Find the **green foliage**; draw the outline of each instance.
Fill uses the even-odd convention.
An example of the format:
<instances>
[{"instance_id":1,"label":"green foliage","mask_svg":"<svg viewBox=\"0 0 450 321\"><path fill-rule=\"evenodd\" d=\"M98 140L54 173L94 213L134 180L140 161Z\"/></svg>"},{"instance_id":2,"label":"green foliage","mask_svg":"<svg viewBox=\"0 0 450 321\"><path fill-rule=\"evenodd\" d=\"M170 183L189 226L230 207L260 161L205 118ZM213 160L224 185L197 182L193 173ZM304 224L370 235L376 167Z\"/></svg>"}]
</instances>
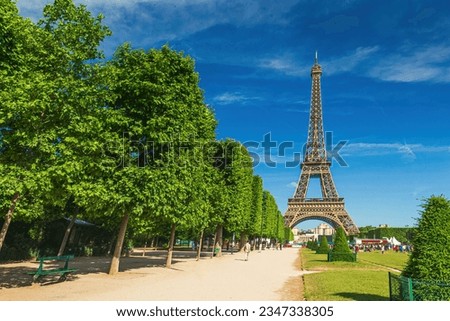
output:
<instances>
[{"instance_id":1,"label":"green foliage","mask_svg":"<svg viewBox=\"0 0 450 321\"><path fill-rule=\"evenodd\" d=\"M37 23L46 31L52 35L52 39L62 50L62 54L66 59L70 61L70 70L81 75L88 66L83 62L99 58L103 58L103 53L97 48L105 37L112 34L108 27L102 25L103 16L101 14L94 18L84 5L75 6L72 0L55 0L53 4L47 4L43 11L44 18Z\"/></svg>"},{"instance_id":2,"label":"green foliage","mask_svg":"<svg viewBox=\"0 0 450 321\"><path fill-rule=\"evenodd\" d=\"M285 242L289 241L293 241L294 239L294 235L291 228L286 226L284 228L284 238L283 238Z\"/></svg>"},{"instance_id":3,"label":"green foliage","mask_svg":"<svg viewBox=\"0 0 450 321\"><path fill-rule=\"evenodd\" d=\"M306 247L311 250L316 251L317 251L317 250L319 246L317 243L318 242L312 241L308 241Z\"/></svg>"},{"instance_id":4,"label":"green foliage","mask_svg":"<svg viewBox=\"0 0 450 321\"><path fill-rule=\"evenodd\" d=\"M278 229L285 224L280 219L282 217L277 205L275 199L272 194L268 191L263 191L263 224L262 233L263 237L274 238L278 238L279 236Z\"/></svg>"},{"instance_id":5,"label":"green foliage","mask_svg":"<svg viewBox=\"0 0 450 321\"><path fill-rule=\"evenodd\" d=\"M284 226L283 218L272 195L263 191L262 178L253 175L252 160L245 146L231 139L215 143L216 118L205 102L193 59L166 46L148 51L132 49L129 44L120 45L111 61L103 64L98 60L104 57L98 45L112 32L102 22L102 15L94 16L82 5L75 5L72 0L57 0L45 6L42 19L36 24L20 16L13 1L0 0L0 210L6 213L15 194L20 194L13 219L42 224L74 213L65 206L70 203L79 209L79 218L88 219L109 232L116 230L125 212L130 214L128 237L165 234L173 223L186 235L198 236L201 232L222 224L228 233L257 235L284 240L292 240L292 232ZM36 227L33 233L39 238L42 229ZM87 249L86 253L93 254L96 249Z\"/></svg>"},{"instance_id":6,"label":"green foliage","mask_svg":"<svg viewBox=\"0 0 450 321\"><path fill-rule=\"evenodd\" d=\"M219 185L222 189L218 192L222 194L220 201L215 204L219 206L214 209L216 213L214 221L229 231L238 233L247 231L251 228L252 208L253 174L252 161L247 150L241 143L229 139L219 142L215 145L216 151L214 157L214 165L218 173Z\"/></svg>"},{"instance_id":7,"label":"green foliage","mask_svg":"<svg viewBox=\"0 0 450 321\"><path fill-rule=\"evenodd\" d=\"M247 234L258 237L261 231L263 208L263 182L261 177L257 175L253 176L252 191L252 204L251 213L250 228Z\"/></svg>"},{"instance_id":8,"label":"green foliage","mask_svg":"<svg viewBox=\"0 0 450 321\"><path fill-rule=\"evenodd\" d=\"M320 243L318 248L316 252L318 254L324 254L328 253L330 249L328 243L327 239L325 235L323 235L320 240Z\"/></svg>"},{"instance_id":9,"label":"green foliage","mask_svg":"<svg viewBox=\"0 0 450 321\"><path fill-rule=\"evenodd\" d=\"M343 228L339 226L336 230L334 245L332 251L328 253L328 261L332 262L333 261L345 261L352 262L356 261L356 255L352 253L349 247L347 237Z\"/></svg>"},{"instance_id":10,"label":"green foliage","mask_svg":"<svg viewBox=\"0 0 450 321\"><path fill-rule=\"evenodd\" d=\"M394 237L399 241L408 243L411 242L413 236L416 229L417 228L409 227L400 228L396 227L383 227L379 228L374 228L366 232L362 237L367 238L374 239L372 238L381 239L385 237L389 238Z\"/></svg>"},{"instance_id":11,"label":"green foliage","mask_svg":"<svg viewBox=\"0 0 450 321\"><path fill-rule=\"evenodd\" d=\"M349 247L347 237L343 228L339 226L336 230L334 245L332 251L334 253L351 253L351 251Z\"/></svg>"},{"instance_id":12,"label":"green foliage","mask_svg":"<svg viewBox=\"0 0 450 321\"><path fill-rule=\"evenodd\" d=\"M417 230L412 242L413 248L410 258L403 274L414 279L423 280L446 281L450 280L450 247L450 201L443 196L432 196L423 202L422 207L421 216L418 220Z\"/></svg>"},{"instance_id":13,"label":"green foliage","mask_svg":"<svg viewBox=\"0 0 450 321\"><path fill-rule=\"evenodd\" d=\"M356 262L357 258L357 254L355 253L349 253L337 252L329 251L327 257L328 262L342 261L349 262Z\"/></svg>"}]
</instances>

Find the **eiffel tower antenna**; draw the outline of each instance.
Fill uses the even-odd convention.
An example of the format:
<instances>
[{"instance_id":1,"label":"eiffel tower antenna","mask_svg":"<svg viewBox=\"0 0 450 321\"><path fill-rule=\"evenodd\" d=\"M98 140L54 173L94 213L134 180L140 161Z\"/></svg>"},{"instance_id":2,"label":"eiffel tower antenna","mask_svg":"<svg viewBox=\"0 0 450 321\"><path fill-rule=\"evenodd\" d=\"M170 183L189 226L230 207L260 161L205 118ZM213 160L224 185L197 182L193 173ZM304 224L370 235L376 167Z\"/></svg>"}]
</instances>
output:
<instances>
[{"instance_id":1,"label":"eiffel tower antenna","mask_svg":"<svg viewBox=\"0 0 450 321\"><path fill-rule=\"evenodd\" d=\"M293 227L303 221L313 219L325 221L334 228L341 226L345 230L347 234L358 234L359 230L345 209L344 199L339 197L330 171L331 163L327 158L324 135L323 124L323 118L321 96L321 82L322 69L318 62L318 55L316 50L315 57L315 62L311 69L312 86L311 93L311 100L308 131L308 135L304 157L301 167L301 172L295 193L292 198L288 199L288 207L284 217L286 226ZM310 180L315 178L319 178L320 182L322 196L319 198L307 198L307 192Z\"/></svg>"}]
</instances>

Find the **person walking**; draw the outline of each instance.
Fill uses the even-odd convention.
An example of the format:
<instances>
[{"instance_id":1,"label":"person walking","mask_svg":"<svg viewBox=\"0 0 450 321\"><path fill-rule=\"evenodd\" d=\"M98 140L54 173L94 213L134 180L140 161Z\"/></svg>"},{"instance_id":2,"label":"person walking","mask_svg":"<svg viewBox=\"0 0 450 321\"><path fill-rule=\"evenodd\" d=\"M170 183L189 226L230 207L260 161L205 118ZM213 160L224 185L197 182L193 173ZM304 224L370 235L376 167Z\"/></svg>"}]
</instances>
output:
<instances>
[{"instance_id":1,"label":"person walking","mask_svg":"<svg viewBox=\"0 0 450 321\"><path fill-rule=\"evenodd\" d=\"M248 261L249 254L251 250L251 247L249 242L247 241L245 245L244 245L245 261Z\"/></svg>"}]
</instances>

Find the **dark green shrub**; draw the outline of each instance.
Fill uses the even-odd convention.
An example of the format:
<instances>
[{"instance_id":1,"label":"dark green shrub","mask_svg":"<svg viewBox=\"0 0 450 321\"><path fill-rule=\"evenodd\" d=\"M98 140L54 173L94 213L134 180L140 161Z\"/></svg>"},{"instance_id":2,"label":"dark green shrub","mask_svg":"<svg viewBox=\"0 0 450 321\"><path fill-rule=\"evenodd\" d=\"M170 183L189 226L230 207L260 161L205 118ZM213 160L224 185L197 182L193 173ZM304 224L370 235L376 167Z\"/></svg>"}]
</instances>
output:
<instances>
[{"instance_id":1,"label":"dark green shrub","mask_svg":"<svg viewBox=\"0 0 450 321\"><path fill-rule=\"evenodd\" d=\"M347 237L343 228L340 227L336 229L336 233L335 237L334 246L331 252L328 256L328 261L347 261L352 262L356 261L356 254L352 253L348 245Z\"/></svg>"},{"instance_id":2,"label":"dark green shrub","mask_svg":"<svg viewBox=\"0 0 450 321\"><path fill-rule=\"evenodd\" d=\"M349 252L351 253L342 253L329 251L328 254L327 258L328 262L339 261L352 262L356 262L357 256L357 254L355 253Z\"/></svg>"},{"instance_id":3,"label":"dark green shrub","mask_svg":"<svg viewBox=\"0 0 450 321\"><path fill-rule=\"evenodd\" d=\"M402 274L415 280L428 283L432 281L448 285L440 288L447 291L450 278L450 201L443 196L430 196L422 205L421 217L418 220L418 226L412 241L413 249L406 267ZM439 291L430 291L429 286L424 286L423 289L416 287L414 295L419 300L435 300L440 296Z\"/></svg>"},{"instance_id":4,"label":"dark green shrub","mask_svg":"<svg viewBox=\"0 0 450 321\"><path fill-rule=\"evenodd\" d=\"M328 243L326 236L323 235L321 238L320 244L317 250L316 249L316 254L326 254L330 251Z\"/></svg>"},{"instance_id":5,"label":"dark green shrub","mask_svg":"<svg viewBox=\"0 0 450 321\"><path fill-rule=\"evenodd\" d=\"M348 245L348 242L347 237L343 228L339 226L336 230L336 232L333 250L331 250L335 253L352 253Z\"/></svg>"},{"instance_id":6,"label":"dark green shrub","mask_svg":"<svg viewBox=\"0 0 450 321\"><path fill-rule=\"evenodd\" d=\"M314 241L308 241L307 244L307 248L308 248L315 251L316 250L318 249L318 244Z\"/></svg>"}]
</instances>

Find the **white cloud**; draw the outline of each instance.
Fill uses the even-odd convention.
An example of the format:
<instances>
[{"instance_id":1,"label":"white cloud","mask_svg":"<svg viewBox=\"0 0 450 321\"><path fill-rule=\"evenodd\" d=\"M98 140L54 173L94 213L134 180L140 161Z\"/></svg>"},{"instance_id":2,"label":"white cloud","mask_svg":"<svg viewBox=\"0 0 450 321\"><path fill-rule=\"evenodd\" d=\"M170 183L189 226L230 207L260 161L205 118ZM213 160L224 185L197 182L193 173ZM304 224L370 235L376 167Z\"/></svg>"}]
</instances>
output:
<instances>
[{"instance_id":1,"label":"white cloud","mask_svg":"<svg viewBox=\"0 0 450 321\"><path fill-rule=\"evenodd\" d=\"M416 158L416 154L421 153L437 153L450 152L450 146L426 146L421 144L417 144L385 143L351 143L344 146L341 153L344 156L380 156L392 154L396 154L400 155L405 159L409 160L413 160Z\"/></svg>"},{"instance_id":2,"label":"white cloud","mask_svg":"<svg viewBox=\"0 0 450 321\"><path fill-rule=\"evenodd\" d=\"M297 186L297 182L293 181L291 182L285 186L289 187L293 187L296 188Z\"/></svg>"},{"instance_id":3,"label":"white cloud","mask_svg":"<svg viewBox=\"0 0 450 321\"><path fill-rule=\"evenodd\" d=\"M363 63L372 58L375 53L379 50L379 46L374 46L370 47L359 47L346 55L329 58L321 61L319 52L319 64L321 64L323 68L323 72L329 75L347 72L351 72L357 69ZM313 63L312 59L305 65L305 60L285 53L283 56L274 57L261 60L259 65L261 68L270 69L288 75L292 76L309 77L310 70Z\"/></svg>"},{"instance_id":4,"label":"white cloud","mask_svg":"<svg viewBox=\"0 0 450 321\"><path fill-rule=\"evenodd\" d=\"M95 14L103 13L105 17L105 22L122 41L129 40L137 33L143 43L138 45L150 45L161 41L166 42L193 34L219 24L230 24L240 26L254 25L259 23L286 24L287 20L284 17L299 0L289 0L283 1L283 5L269 0L254 1L240 0L233 1L223 0L112 0L105 1L101 0L75 0L75 4L83 4ZM42 16L42 10L45 4L54 2L50 0L18 0L18 5L23 15L36 20ZM131 30L129 24L133 25Z\"/></svg>"},{"instance_id":5,"label":"white cloud","mask_svg":"<svg viewBox=\"0 0 450 321\"><path fill-rule=\"evenodd\" d=\"M259 63L259 67L261 68L273 70L290 76L298 76L303 77L309 75L311 65L307 66L301 63L304 61L295 58L291 56L285 55L286 56L262 59Z\"/></svg>"},{"instance_id":6,"label":"white cloud","mask_svg":"<svg viewBox=\"0 0 450 321\"><path fill-rule=\"evenodd\" d=\"M381 46L358 47L351 52L346 54L321 60L319 55L319 63L322 65L324 74L330 75L351 72L384 81L395 82L418 82L425 81L450 83L450 45L444 44L436 44L428 47L416 47L412 45L407 45L397 48L395 52L386 54L386 49ZM273 70L291 76L308 77L312 62L305 65L304 60L289 54L285 54L282 56L272 57L261 60L259 64L261 68Z\"/></svg>"},{"instance_id":7,"label":"white cloud","mask_svg":"<svg viewBox=\"0 0 450 321\"><path fill-rule=\"evenodd\" d=\"M260 100L262 99L258 97L254 97L246 96L238 92L226 92L221 94L214 97L213 101L219 104L226 105L236 103L245 103L249 101L255 101Z\"/></svg>"},{"instance_id":8,"label":"white cloud","mask_svg":"<svg viewBox=\"0 0 450 321\"><path fill-rule=\"evenodd\" d=\"M326 67L323 72L329 75L353 71L359 68L361 64L367 61L372 58L375 53L379 51L379 46L373 46L371 47L358 47L352 52L346 55L339 57L333 58L329 60L325 60L323 63Z\"/></svg>"},{"instance_id":9,"label":"white cloud","mask_svg":"<svg viewBox=\"0 0 450 321\"><path fill-rule=\"evenodd\" d=\"M427 47L415 48L411 46L404 46L396 53L389 54L377 62L368 71L369 76L386 81L403 82L418 82L422 81L443 82L450 82L449 68L450 60L450 46L446 45L434 45Z\"/></svg>"}]
</instances>

